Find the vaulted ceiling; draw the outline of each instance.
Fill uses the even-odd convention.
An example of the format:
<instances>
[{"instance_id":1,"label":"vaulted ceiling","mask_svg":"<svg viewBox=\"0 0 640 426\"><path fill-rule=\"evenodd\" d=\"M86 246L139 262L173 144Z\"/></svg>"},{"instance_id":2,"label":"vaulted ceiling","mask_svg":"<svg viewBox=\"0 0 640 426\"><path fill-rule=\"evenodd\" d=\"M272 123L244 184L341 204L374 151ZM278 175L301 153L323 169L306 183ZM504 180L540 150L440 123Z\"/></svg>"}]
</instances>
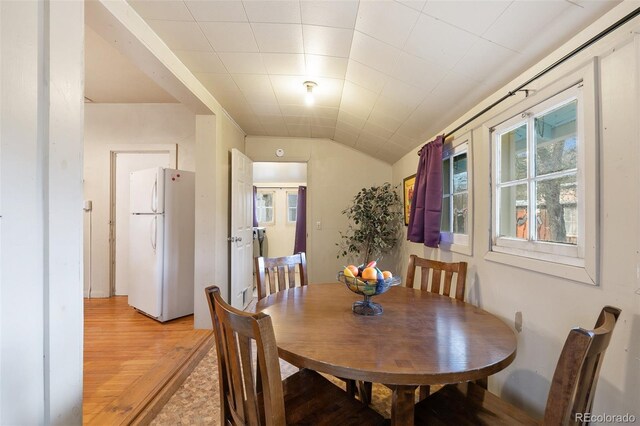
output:
<instances>
[{"instance_id":1,"label":"vaulted ceiling","mask_svg":"<svg viewBox=\"0 0 640 426\"><path fill-rule=\"evenodd\" d=\"M411 1L293 0L205 1L129 0L132 6L217 99L248 135L260 135L330 138L391 163L421 143L615 6L619 1L552 0L542 1L457 1L415 0ZM314 106L306 106L304 81L316 81Z\"/></svg>"}]
</instances>

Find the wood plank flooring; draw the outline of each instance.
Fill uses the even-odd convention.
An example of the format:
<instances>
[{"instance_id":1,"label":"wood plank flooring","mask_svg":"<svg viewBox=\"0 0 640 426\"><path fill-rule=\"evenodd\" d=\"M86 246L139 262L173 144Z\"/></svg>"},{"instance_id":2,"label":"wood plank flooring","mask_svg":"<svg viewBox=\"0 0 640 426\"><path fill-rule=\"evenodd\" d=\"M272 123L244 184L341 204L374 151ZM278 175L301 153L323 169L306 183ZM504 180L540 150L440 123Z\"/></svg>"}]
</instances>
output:
<instances>
[{"instance_id":1,"label":"wood plank flooring","mask_svg":"<svg viewBox=\"0 0 640 426\"><path fill-rule=\"evenodd\" d=\"M111 416L109 424L115 424L113 415L124 415L130 418L132 409L143 409L153 396L160 391L163 384L171 379L189 359L197 352L199 347L211 345L210 330L193 330L193 315L164 323L160 323L137 312L127 304L127 296L120 296L106 299L85 299L83 420L85 424L103 424Z\"/></svg>"}]
</instances>

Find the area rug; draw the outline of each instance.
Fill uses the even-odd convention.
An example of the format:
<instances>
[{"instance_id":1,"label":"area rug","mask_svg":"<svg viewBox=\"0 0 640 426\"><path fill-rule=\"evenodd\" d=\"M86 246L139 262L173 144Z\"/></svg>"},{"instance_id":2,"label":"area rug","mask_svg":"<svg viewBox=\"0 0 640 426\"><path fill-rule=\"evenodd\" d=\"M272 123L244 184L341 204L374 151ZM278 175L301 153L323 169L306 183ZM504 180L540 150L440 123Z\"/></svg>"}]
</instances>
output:
<instances>
[{"instance_id":1,"label":"area rug","mask_svg":"<svg viewBox=\"0 0 640 426\"><path fill-rule=\"evenodd\" d=\"M207 354L162 409L151 424L156 426L183 425L220 425L220 411L218 391L218 376L215 346ZM374 384L372 394L372 407L386 418L390 418L391 398L391 391L382 385ZM283 379L296 372L297 368L281 360L281 368ZM344 389L344 382L333 377L327 376L332 381Z\"/></svg>"}]
</instances>

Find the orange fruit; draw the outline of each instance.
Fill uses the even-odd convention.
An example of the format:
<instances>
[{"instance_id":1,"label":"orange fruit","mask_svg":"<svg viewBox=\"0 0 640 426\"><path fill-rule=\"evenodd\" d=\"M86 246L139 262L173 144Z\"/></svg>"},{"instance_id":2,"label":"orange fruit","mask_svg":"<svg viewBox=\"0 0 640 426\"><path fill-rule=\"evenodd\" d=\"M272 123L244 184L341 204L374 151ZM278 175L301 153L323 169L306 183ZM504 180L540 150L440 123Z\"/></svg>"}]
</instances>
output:
<instances>
[{"instance_id":1,"label":"orange fruit","mask_svg":"<svg viewBox=\"0 0 640 426\"><path fill-rule=\"evenodd\" d=\"M358 268L356 266L352 265L348 265L346 268L350 270L352 272L353 276L358 276L359 272Z\"/></svg>"},{"instance_id":2,"label":"orange fruit","mask_svg":"<svg viewBox=\"0 0 640 426\"><path fill-rule=\"evenodd\" d=\"M389 271L383 271L382 274L384 279L387 279L392 277L393 276L391 272Z\"/></svg>"},{"instance_id":3,"label":"orange fruit","mask_svg":"<svg viewBox=\"0 0 640 426\"><path fill-rule=\"evenodd\" d=\"M377 272L375 268L371 267L366 267L362 272L362 279L365 280L377 280Z\"/></svg>"}]
</instances>

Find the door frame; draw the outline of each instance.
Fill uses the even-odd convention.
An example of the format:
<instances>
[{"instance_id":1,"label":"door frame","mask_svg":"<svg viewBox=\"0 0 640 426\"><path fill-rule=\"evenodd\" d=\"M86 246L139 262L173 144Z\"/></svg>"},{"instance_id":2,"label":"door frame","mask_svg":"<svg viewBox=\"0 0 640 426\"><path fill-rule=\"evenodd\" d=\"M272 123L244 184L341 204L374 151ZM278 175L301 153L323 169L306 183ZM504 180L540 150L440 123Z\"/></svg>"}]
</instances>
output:
<instances>
[{"instance_id":1,"label":"door frame","mask_svg":"<svg viewBox=\"0 0 640 426\"><path fill-rule=\"evenodd\" d=\"M116 180L116 156L121 153L132 154L147 154L168 153L170 158L170 167L176 169L178 160L177 153L177 144L118 144L109 147L110 165L109 198L109 294L109 298L115 296L115 270L116 248L115 240L116 238L116 227L115 223L116 207L116 190L115 186Z\"/></svg>"}]
</instances>

